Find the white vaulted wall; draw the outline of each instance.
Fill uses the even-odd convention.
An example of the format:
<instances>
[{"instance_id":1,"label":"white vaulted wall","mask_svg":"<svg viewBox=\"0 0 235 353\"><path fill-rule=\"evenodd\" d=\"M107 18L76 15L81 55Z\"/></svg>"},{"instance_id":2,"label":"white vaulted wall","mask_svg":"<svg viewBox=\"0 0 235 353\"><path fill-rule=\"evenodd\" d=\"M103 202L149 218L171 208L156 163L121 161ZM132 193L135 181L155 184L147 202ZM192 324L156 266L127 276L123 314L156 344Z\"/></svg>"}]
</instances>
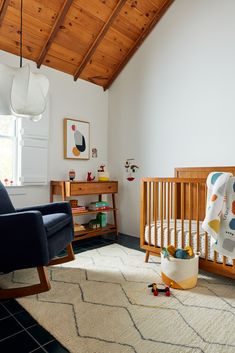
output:
<instances>
[{"instance_id":1,"label":"white vaulted wall","mask_svg":"<svg viewBox=\"0 0 235 353\"><path fill-rule=\"evenodd\" d=\"M139 236L140 191L140 176L173 176L174 167L234 165L235 101L235 43L234 39L235 27L234 15L235 11L235 0L176 0L114 83L109 92L109 104L108 157L111 174L120 181L119 205L120 213L119 221L121 233ZM135 158L135 162L141 167L135 182L127 182L124 165L126 158Z\"/></svg>"},{"instance_id":2,"label":"white vaulted wall","mask_svg":"<svg viewBox=\"0 0 235 353\"><path fill-rule=\"evenodd\" d=\"M40 70L36 69L35 63L25 60L24 59L23 64L29 62L34 72L45 74L49 80L50 84L49 93L49 107L50 111L49 116L49 133L48 156L48 180L60 180L67 179L69 169L74 169L76 173L76 179L85 180L87 171L96 172L100 164L107 164L107 133L108 111L108 92L104 92L102 88L88 82L80 80L74 83L73 77L53 69L42 66ZM90 136L91 148L96 147L98 151L98 158L88 160L65 160L63 157L63 119L66 117L73 118L90 122ZM14 196L13 194L12 199L17 208L26 205L43 203L49 201L49 186L40 186L30 187L28 186L15 190L11 188L10 193L17 193L20 195ZM19 67L19 58L6 52L0 51L0 63L6 64L15 67Z\"/></svg>"}]
</instances>

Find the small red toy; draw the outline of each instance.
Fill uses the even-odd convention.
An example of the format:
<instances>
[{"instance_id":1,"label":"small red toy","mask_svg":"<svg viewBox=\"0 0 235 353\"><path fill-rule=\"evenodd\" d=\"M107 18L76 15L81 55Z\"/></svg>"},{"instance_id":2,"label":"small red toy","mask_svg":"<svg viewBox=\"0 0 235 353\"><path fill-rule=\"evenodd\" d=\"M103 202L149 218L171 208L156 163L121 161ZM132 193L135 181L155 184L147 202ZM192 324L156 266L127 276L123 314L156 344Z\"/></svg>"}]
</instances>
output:
<instances>
[{"instance_id":1,"label":"small red toy","mask_svg":"<svg viewBox=\"0 0 235 353\"><path fill-rule=\"evenodd\" d=\"M96 177L92 175L92 172L88 172L87 175L87 181L93 181L95 178Z\"/></svg>"},{"instance_id":2,"label":"small red toy","mask_svg":"<svg viewBox=\"0 0 235 353\"><path fill-rule=\"evenodd\" d=\"M170 288L169 286L165 286L165 288L164 289L160 289L158 288L156 283L153 283L147 286L150 288L152 288L152 292L154 296L158 296L158 293L161 292L165 292L166 297L167 296L170 296Z\"/></svg>"}]
</instances>

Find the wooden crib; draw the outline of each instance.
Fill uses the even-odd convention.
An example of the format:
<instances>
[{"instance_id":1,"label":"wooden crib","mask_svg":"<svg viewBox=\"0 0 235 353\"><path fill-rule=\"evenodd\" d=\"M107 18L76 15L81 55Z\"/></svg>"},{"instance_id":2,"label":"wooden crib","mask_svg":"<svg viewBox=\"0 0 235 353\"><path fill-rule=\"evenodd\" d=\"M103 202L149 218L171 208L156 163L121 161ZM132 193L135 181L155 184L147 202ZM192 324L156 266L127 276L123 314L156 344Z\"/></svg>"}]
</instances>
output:
<instances>
[{"instance_id":1,"label":"wooden crib","mask_svg":"<svg viewBox=\"0 0 235 353\"><path fill-rule=\"evenodd\" d=\"M197 167L193 168L175 168L175 177L171 178L143 178L141 188L141 206L140 229L140 242L141 248L146 250L146 256L145 260L147 263L150 255L160 255L162 247L171 244L177 247L192 246L195 252L200 252L200 256L199 265L201 269L235 279L235 260L223 256L212 250L212 239L207 233L203 231L201 225L205 216L206 200L207 194L206 179L209 173L214 171L231 172L235 176L235 167Z\"/></svg>"}]
</instances>

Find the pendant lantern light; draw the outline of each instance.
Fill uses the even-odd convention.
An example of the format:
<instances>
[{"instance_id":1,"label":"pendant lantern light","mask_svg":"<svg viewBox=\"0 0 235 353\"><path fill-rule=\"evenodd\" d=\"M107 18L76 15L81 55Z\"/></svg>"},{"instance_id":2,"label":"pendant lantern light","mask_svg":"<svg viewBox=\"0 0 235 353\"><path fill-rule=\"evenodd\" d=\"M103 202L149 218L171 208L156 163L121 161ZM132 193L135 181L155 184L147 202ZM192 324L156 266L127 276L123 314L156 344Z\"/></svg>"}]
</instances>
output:
<instances>
[{"instance_id":1,"label":"pendant lantern light","mask_svg":"<svg viewBox=\"0 0 235 353\"><path fill-rule=\"evenodd\" d=\"M32 72L29 64L22 66L23 36L23 0L21 0L20 19L20 68L13 68L6 65L0 64L0 115L12 115L23 118L29 118L35 121L41 120L42 114L45 110L47 102L47 96L49 88L49 82L45 75L37 74Z\"/></svg>"}]
</instances>

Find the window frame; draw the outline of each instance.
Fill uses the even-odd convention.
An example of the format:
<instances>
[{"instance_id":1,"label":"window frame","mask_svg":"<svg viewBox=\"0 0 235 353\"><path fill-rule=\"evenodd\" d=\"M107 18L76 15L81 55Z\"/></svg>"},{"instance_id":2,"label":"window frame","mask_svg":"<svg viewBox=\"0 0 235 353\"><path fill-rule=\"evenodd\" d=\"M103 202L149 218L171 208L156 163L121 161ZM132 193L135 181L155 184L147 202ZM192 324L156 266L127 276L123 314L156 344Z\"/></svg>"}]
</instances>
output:
<instances>
[{"instance_id":1,"label":"window frame","mask_svg":"<svg viewBox=\"0 0 235 353\"><path fill-rule=\"evenodd\" d=\"M13 133L11 134L5 134L0 132L0 139L4 139L11 140L13 143L13 153L12 170L13 184L14 186L19 185L19 136L20 126L19 119L12 115L8 117L11 117L13 121ZM1 116L5 116L4 115L0 115L0 120L1 118Z\"/></svg>"}]
</instances>

